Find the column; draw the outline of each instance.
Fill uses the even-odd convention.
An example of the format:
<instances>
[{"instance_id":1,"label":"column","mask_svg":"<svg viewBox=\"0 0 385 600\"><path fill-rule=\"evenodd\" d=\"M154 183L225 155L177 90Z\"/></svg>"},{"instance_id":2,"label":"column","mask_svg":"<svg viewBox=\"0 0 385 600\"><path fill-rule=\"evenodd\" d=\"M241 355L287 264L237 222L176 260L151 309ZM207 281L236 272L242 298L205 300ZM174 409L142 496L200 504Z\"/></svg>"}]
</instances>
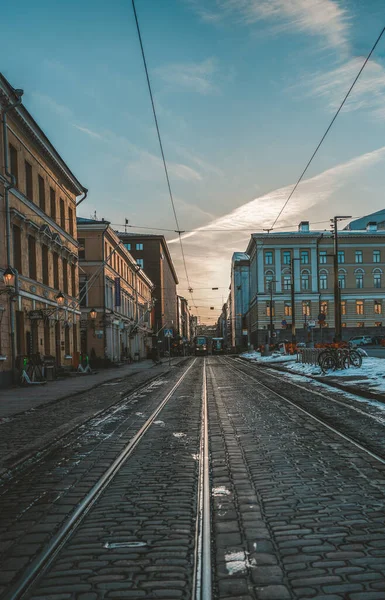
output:
<instances>
[{"instance_id":1,"label":"column","mask_svg":"<svg viewBox=\"0 0 385 600\"><path fill-rule=\"evenodd\" d=\"M281 293L282 289L282 285L281 266L281 250L277 248L276 248L274 252L275 252L275 281L276 279L275 285L275 289L277 293Z\"/></svg>"},{"instance_id":2,"label":"column","mask_svg":"<svg viewBox=\"0 0 385 600\"><path fill-rule=\"evenodd\" d=\"M317 249L315 248L311 248L311 269L312 285L311 290L312 288L312 292L318 292L318 282L317 261Z\"/></svg>"},{"instance_id":3,"label":"column","mask_svg":"<svg viewBox=\"0 0 385 600\"><path fill-rule=\"evenodd\" d=\"M263 247L262 245L258 246L257 244L257 270L258 280L257 289L257 293L262 294L260 293L265 293L264 276L263 252Z\"/></svg>"},{"instance_id":4,"label":"column","mask_svg":"<svg viewBox=\"0 0 385 600\"><path fill-rule=\"evenodd\" d=\"M301 291L300 280L300 260L295 260L294 261L294 288L296 293ZM295 259L299 259L300 257L300 249L298 248L294 248L293 251L293 256Z\"/></svg>"}]
</instances>

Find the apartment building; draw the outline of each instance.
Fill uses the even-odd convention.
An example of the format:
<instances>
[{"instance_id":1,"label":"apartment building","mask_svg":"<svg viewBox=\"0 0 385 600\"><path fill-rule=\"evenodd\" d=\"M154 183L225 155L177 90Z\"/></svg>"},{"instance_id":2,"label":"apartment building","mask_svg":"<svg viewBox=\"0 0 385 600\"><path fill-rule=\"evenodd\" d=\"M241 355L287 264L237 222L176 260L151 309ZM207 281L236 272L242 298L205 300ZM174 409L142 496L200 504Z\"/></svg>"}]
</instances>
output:
<instances>
[{"instance_id":1,"label":"apartment building","mask_svg":"<svg viewBox=\"0 0 385 600\"><path fill-rule=\"evenodd\" d=\"M190 341L191 335L190 323L191 319L187 298L186 300L184 297L177 295L177 312L178 332L182 342L186 343Z\"/></svg>"},{"instance_id":2,"label":"apartment building","mask_svg":"<svg viewBox=\"0 0 385 600\"><path fill-rule=\"evenodd\" d=\"M164 337L164 329L173 329L174 336L178 334L177 295L176 287L178 283L178 279L169 250L167 243L163 235L144 234L120 232L116 232L124 244L124 245L151 280L155 287L153 293L153 297L155 301L154 316L154 334L158 333L159 343L160 349L164 351L167 347L167 341Z\"/></svg>"},{"instance_id":3,"label":"apartment building","mask_svg":"<svg viewBox=\"0 0 385 600\"><path fill-rule=\"evenodd\" d=\"M83 355L87 354L91 360L116 363L128 359L145 358L151 346L153 305L152 298L153 283L127 249L117 234L105 219L100 221L78 217L77 222L79 249L80 283L81 332L81 347Z\"/></svg>"},{"instance_id":4,"label":"apartment building","mask_svg":"<svg viewBox=\"0 0 385 600\"><path fill-rule=\"evenodd\" d=\"M254 345L267 341L269 327L272 320L275 340L286 338L290 339L292 323L292 279L294 283L294 296L297 339L307 340L320 338L331 341L334 336L334 238L330 231L311 231L308 222L302 222L296 232L275 232L252 235L247 250L250 255L250 309L248 314L250 341ZM338 282L343 339L347 339L357 332L371 334L380 333L385 321L385 290L384 271L385 249L385 230L378 230L376 222L368 221L365 229L359 230L346 229L338 232ZM309 328L309 321L311 326L315 320L315 328Z\"/></svg>"},{"instance_id":5,"label":"apartment building","mask_svg":"<svg viewBox=\"0 0 385 600\"><path fill-rule=\"evenodd\" d=\"M248 334L244 319L249 309L250 295L250 258L248 254L240 252L235 252L232 257L231 268L231 291L230 295L231 301L231 346L239 349L247 347L248 343Z\"/></svg>"},{"instance_id":6,"label":"apartment building","mask_svg":"<svg viewBox=\"0 0 385 600\"><path fill-rule=\"evenodd\" d=\"M0 385L7 385L15 378L25 358L36 361L54 357L57 366L76 364L79 347L78 262L76 223L76 211L79 204L86 196L87 191L74 175L45 134L22 103L23 90L15 90L0 73L0 104L1 118L0 163L0 361ZM10 274L9 289L3 283L4 273Z\"/></svg>"}]
</instances>

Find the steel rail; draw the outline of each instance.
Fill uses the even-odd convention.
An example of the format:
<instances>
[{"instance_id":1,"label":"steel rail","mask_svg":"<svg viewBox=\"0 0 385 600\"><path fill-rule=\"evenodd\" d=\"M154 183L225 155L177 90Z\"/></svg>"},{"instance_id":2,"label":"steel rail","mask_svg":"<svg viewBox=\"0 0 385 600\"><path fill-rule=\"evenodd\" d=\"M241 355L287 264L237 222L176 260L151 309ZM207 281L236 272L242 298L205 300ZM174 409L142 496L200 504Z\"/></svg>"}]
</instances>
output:
<instances>
[{"instance_id":1,"label":"steel rail","mask_svg":"<svg viewBox=\"0 0 385 600\"><path fill-rule=\"evenodd\" d=\"M373 459L385 465L385 459L370 450L349 436L343 433L334 427L330 425L310 412L300 406L291 400L283 396L271 387L257 379L258 378L245 372L238 368L231 365L230 368L248 378L254 381L257 381L259 385L270 391L282 400L294 407L326 428L342 438L370 456ZM227 366L229 363L229 359L225 360ZM306 391L312 393L310 389Z\"/></svg>"},{"instance_id":2,"label":"steel rail","mask_svg":"<svg viewBox=\"0 0 385 600\"><path fill-rule=\"evenodd\" d=\"M197 510L196 530L195 539L195 563L192 598L195 600L212 600L211 563L211 518L210 495L209 452L208 421L207 387L206 364L206 360L204 357L203 370L202 399L201 422L201 430L198 479Z\"/></svg>"},{"instance_id":3,"label":"steel rail","mask_svg":"<svg viewBox=\"0 0 385 600\"><path fill-rule=\"evenodd\" d=\"M26 570L20 581L15 584L5 596L5 600L20 600L24 595L52 563L59 552L78 527L86 515L132 453L152 424L184 379L196 362L196 358L178 380L170 391L143 425L133 437L123 450L97 482L77 506L73 514L69 517L50 541L42 552L36 557Z\"/></svg>"},{"instance_id":4,"label":"steel rail","mask_svg":"<svg viewBox=\"0 0 385 600\"><path fill-rule=\"evenodd\" d=\"M304 386L294 382L290 380L288 383L293 386L316 395L347 408L373 420L382 425L385 425L385 418L379 418L358 408L334 398L316 390L312 390ZM265 367L269 369L268 374L272 377L279 380L280 378L278 375L271 373L271 367ZM245 366L245 362L241 359L237 358L235 360ZM328 385L317 381L317 385ZM346 390L346 394L353 394ZM299 374L295 373L295 375L301 376L300 372ZM256 365L249 365L254 367Z\"/></svg>"}]
</instances>

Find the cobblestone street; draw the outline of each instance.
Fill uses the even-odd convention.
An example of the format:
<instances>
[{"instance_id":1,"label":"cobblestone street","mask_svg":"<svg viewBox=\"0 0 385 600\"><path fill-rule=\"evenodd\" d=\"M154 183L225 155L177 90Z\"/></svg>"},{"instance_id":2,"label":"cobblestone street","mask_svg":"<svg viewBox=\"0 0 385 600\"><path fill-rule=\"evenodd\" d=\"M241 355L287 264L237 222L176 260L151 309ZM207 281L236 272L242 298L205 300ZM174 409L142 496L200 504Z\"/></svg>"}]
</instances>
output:
<instances>
[{"instance_id":1,"label":"cobblestone street","mask_svg":"<svg viewBox=\"0 0 385 600\"><path fill-rule=\"evenodd\" d=\"M78 396L79 406L88 401L99 414L77 413L71 427L61 430L56 442L46 445L45 434L39 439L45 450L20 457L21 439L13 447L10 433L6 443L9 456L19 455L18 466L5 466L0 490L1 530L1 563L0 586L2 597L62 600L98 600L102 598L161 598L241 600L380 600L385 598L385 476L384 420L380 409L333 390L321 393L268 370L229 357L210 357L185 360L165 373L151 372L151 378L116 382ZM201 474L204 457L202 422L207 391L209 443L209 508L204 503L204 478ZM207 560L199 542L206 535L201 524L202 513L210 518L211 534L206 536L211 558L211 591L208 597L201 573ZM19 415L19 421L1 425L25 429L28 415ZM44 415L52 419L52 405L39 409L44 434ZM69 407L67 398L54 405L59 415Z\"/></svg>"}]
</instances>

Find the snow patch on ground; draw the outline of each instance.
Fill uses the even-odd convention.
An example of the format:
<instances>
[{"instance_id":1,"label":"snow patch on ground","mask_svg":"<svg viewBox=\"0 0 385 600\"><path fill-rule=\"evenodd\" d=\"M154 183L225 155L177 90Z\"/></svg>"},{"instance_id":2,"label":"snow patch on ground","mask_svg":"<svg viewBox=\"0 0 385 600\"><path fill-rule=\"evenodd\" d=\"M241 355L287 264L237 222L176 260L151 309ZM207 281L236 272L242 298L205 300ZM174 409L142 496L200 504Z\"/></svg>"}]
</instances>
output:
<instances>
[{"instance_id":1,"label":"snow patch on ground","mask_svg":"<svg viewBox=\"0 0 385 600\"><path fill-rule=\"evenodd\" d=\"M224 486L219 486L212 489L212 495L217 497L218 496L223 496L230 495L231 492Z\"/></svg>"},{"instance_id":2,"label":"snow patch on ground","mask_svg":"<svg viewBox=\"0 0 385 600\"><path fill-rule=\"evenodd\" d=\"M261 356L261 352L254 351L252 352L247 352L240 355L240 357L251 361L267 363L284 362L290 362L296 360L296 355L285 355L278 352L274 352L268 356Z\"/></svg>"},{"instance_id":3,"label":"snow patch on ground","mask_svg":"<svg viewBox=\"0 0 385 600\"><path fill-rule=\"evenodd\" d=\"M226 568L229 574L232 575L236 573L245 572L248 568L257 566L256 560L254 558L250 559L248 552L240 551L230 552L225 555Z\"/></svg>"},{"instance_id":4,"label":"snow patch on ground","mask_svg":"<svg viewBox=\"0 0 385 600\"><path fill-rule=\"evenodd\" d=\"M181 432L174 432L173 435L174 437L179 438L186 437L186 434Z\"/></svg>"},{"instance_id":5,"label":"snow patch on ground","mask_svg":"<svg viewBox=\"0 0 385 600\"><path fill-rule=\"evenodd\" d=\"M154 421L154 424L159 425L159 426L164 427L165 425L164 421L160 420L156 420L158 421Z\"/></svg>"}]
</instances>

